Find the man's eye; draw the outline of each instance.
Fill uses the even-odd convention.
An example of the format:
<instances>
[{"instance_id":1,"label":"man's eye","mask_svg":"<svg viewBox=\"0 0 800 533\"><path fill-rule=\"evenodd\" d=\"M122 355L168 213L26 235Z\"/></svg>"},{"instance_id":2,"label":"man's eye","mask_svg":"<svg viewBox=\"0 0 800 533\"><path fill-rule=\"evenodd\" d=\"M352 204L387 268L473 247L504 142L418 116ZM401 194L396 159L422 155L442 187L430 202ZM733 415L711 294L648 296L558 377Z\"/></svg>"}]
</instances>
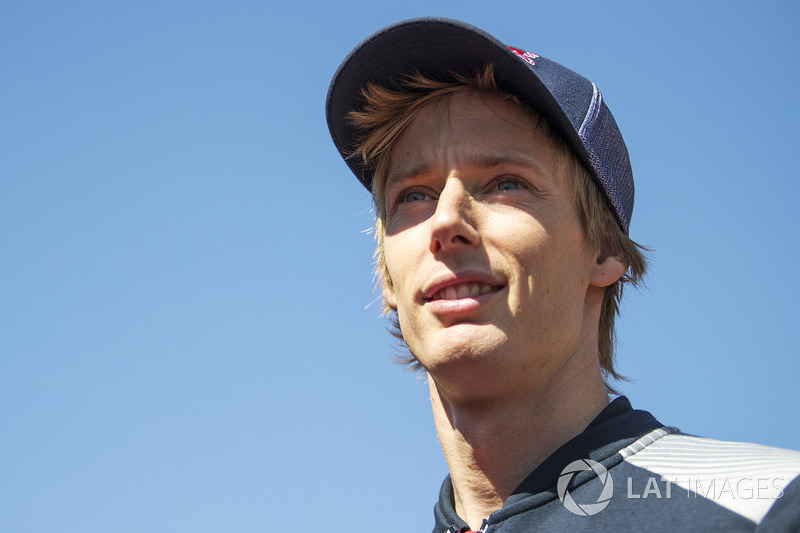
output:
<instances>
[{"instance_id":1,"label":"man's eye","mask_svg":"<svg viewBox=\"0 0 800 533\"><path fill-rule=\"evenodd\" d=\"M518 181L507 179L497 182L497 191L506 191L519 189L520 185Z\"/></svg>"},{"instance_id":2,"label":"man's eye","mask_svg":"<svg viewBox=\"0 0 800 533\"><path fill-rule=\"evenodd\" d=\"M411 202L420 201L427 199L427 195L420 191L412 191L403 195L400 199L400 203L407 203Z\"/></svg>"}]
</instances>

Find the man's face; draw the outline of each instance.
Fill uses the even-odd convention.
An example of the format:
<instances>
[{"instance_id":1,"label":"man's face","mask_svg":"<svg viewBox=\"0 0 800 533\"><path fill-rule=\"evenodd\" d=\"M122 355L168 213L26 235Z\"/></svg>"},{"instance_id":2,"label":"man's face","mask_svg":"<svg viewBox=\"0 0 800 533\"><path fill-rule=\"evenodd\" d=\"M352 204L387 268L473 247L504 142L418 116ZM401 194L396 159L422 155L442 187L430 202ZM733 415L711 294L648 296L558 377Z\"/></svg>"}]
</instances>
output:
<instances>
[{"instance_id":1,"label":"man's face","mask_svg":"<svg viewBox=\"0 0 800 533\"><path fill-rule=\"evenodd\" d=\"M397 308L403 336L410 350L435 379L478 388L487 385L531 387L532 381L544 383L573 355L586 348L596 352L596 330L603 285L608 285L594 251L587 245L573 197L573 180L559 172L554 145L537 129L534 120L517 105L494 96L483 96L465 91L452 96L440 106L429 106L416 117L391 148L385 192L386 212L384 251L389 278L383 293L388 303Z\"/></svg>"}]
</instances>

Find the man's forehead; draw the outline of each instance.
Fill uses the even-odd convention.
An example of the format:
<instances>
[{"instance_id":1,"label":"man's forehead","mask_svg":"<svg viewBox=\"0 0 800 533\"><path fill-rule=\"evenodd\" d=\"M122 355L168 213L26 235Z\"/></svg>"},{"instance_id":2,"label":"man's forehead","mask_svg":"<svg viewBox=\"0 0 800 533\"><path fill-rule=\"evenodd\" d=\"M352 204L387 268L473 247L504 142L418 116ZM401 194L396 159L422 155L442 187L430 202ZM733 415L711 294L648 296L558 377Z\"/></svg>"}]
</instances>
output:
<instances>
[{"instance_id":1,"label":"man's forehead","mask_svg":"<svg viewBox=\"0 0 800 533\"><path fill-rule=\"evenodd\" d=\"M555 156L553 144L542 130L538 117L534 117L521 105L497 94L481 94L465 89L426 106L406 127L392 145L388 160L386 185L424 174L446 171L448 166L478 169L489 169L504 164L523 166L543 171L552 169Z\"/></svg>"},{"instance_id":2,"label":"man's forehead","mask_svg":"<svg viewBox=\"0 0 800 533\"><path fill-rule=\"evenodd\" d=\"M515 96L500 89L494 90L485 90L467 86L453 87L440 96L424 104L416 110L413 122L427 122L427 126L441 127L447 125L452 125L454 120L474 118L475 114L483 114L488 111L495 118L506 121L518 127L529 124L537 129L541 121L541 115L531 106L522 104Z\"/></svg>"}]
</instances>

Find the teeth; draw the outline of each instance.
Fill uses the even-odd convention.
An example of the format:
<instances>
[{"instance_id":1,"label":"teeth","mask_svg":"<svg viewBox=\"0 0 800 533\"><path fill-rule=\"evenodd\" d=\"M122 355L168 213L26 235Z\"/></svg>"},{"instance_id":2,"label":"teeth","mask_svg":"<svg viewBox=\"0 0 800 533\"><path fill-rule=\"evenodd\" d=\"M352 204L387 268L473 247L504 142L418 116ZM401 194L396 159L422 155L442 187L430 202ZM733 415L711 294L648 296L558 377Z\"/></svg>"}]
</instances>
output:
<instances>
[{"instance_id":1,"label":"teeth","mask_svg":"<svg viewBox=\"0 0 800 533\"><path fill-rule=\"evenodd\" d=\"M465 297L469 296L470 291L470 287L467 285L458 285L457 288L457 298L460 299L467 298Z\"/></svg>"},{"instance_id":2,"label":"teeth","mask_svg":"<svg viewBox=\"0 0 800 533\"><path fill-rule=\"evenodd\" d=\"M432 300L437 300L441 299L452 300L474 297L480 295L490 292L493 288L491 285L479 283L464 283L446 287L446 288L437 292L432 298Z\"/></svg>"}]
</instances>

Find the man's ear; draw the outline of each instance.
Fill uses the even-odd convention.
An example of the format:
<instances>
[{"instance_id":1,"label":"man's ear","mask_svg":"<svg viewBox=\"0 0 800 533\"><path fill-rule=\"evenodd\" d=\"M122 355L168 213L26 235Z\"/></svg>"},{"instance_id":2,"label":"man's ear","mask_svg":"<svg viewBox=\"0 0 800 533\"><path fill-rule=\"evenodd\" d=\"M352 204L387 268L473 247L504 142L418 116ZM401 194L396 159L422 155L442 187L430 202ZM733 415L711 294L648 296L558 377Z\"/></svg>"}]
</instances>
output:
<instances>
[{"instance_id":1,"label":"man's ear","mask_svg":"<svg viewBox=\"0 0 800 533\"><path fill-rule=\"evenodd\" d=\"M628 268L628 264L624 262L617 256L606 255L601 252L596 257L594 264L591 269L589 281L591 285L598 287L606 287L616 282L624 275Z\"/></svg>"},{"instance_id":2,"label":"man's ear","mask_svg":"<svg viewBox=\"0 0 800 533\"><path fill-rule=\"evenodd\" d=\"M384 303L390 307L396 310L397 308L396 294L392 284L384 278L383 285L383 295Z\"/></svg>"}]
</instances>

